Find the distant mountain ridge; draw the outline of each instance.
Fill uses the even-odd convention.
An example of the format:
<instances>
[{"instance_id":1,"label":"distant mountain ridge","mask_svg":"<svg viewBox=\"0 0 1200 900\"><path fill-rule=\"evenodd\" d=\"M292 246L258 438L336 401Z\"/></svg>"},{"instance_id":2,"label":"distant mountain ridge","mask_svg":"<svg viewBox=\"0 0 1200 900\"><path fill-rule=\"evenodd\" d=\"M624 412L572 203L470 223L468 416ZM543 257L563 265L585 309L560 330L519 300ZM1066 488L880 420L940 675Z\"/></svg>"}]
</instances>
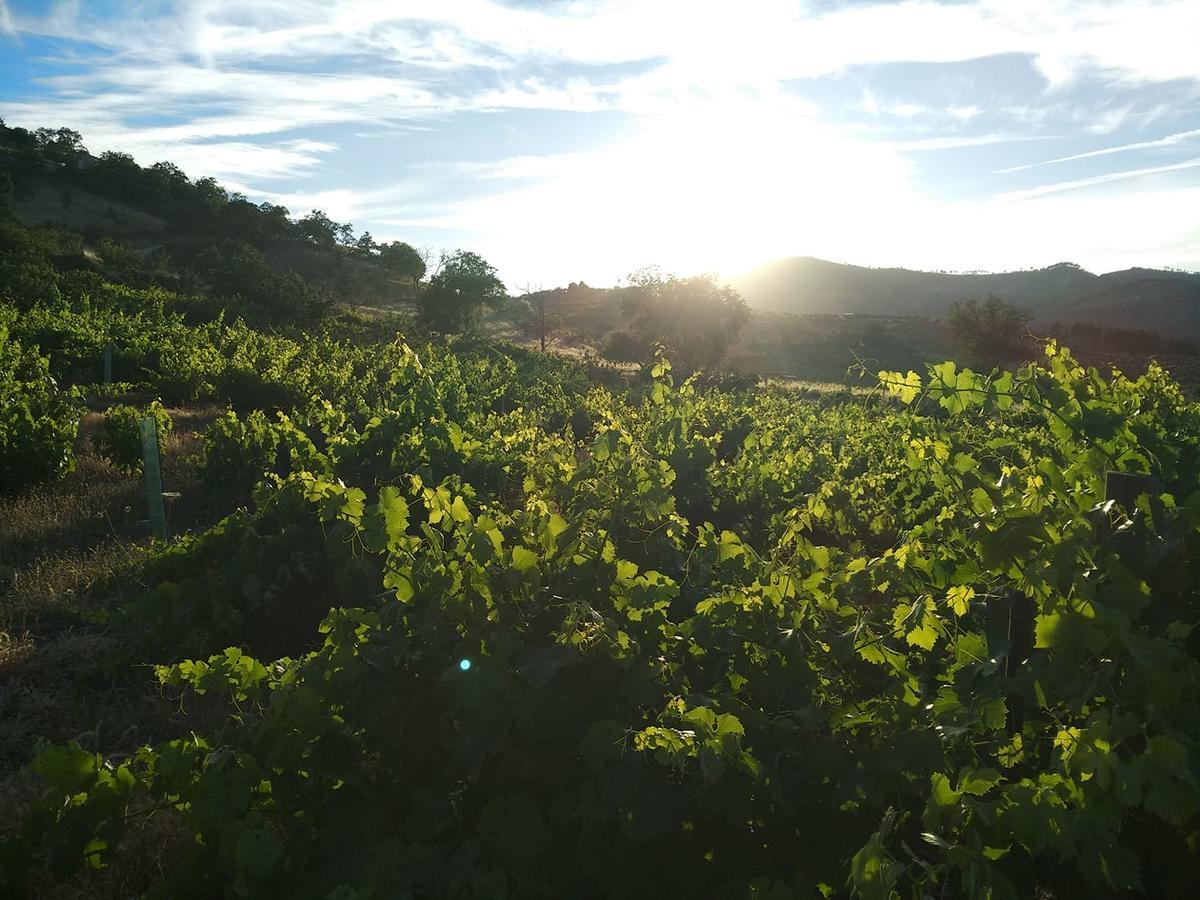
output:
<instances>
[{"instance_id":1,"label":"distant mountain ridge","mask_svg":"<svg viewBox=\"0 0 1200 900\"><path fill-rule=\"evenodd\" d=\"M1200 273L1138 268L1097 275L1069 262L1040 269L999 273L956 273L924 272L899 268L877 269L831 262L811 257L795 257L772 261L732 281L752 307L769 311L803 314L855 314L943 317L957 299L992 295L1033 310L1036 323L1081 322L1118 327L1153 330L1178 336L1200 337Z\"/></svg>"}]
</instances>

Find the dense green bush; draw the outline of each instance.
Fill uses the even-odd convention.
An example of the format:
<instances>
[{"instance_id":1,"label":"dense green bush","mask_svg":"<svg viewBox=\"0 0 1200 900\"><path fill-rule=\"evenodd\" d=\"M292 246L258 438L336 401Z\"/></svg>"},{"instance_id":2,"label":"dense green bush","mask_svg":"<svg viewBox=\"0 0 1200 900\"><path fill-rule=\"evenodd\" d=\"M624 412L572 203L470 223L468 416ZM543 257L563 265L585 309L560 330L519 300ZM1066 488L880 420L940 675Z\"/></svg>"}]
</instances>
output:
<instances>
[{"instance_id":1,"label":"dense green bush","mask_svg":"<svg viewBox=\"0 0 1200 900\"><path fill-rule=\"evenodd\" d=\"M74 392L60 390L50 371L48 360L30 348L10 339L6 319L0 315L0 494L10 494L32 485L59 477L74 467L73 450L78 428L80 406Z\"/></svg>"},{"instance_id":2,"label":"dense green bush","mask_svg":"<svg viewBox=\"0 0 1200 900\"><path fill-rule=\"evenodd\" d=\"M274 422L260 410L255 410L242 417L229 410L203 432L204 458L201 470L201 481L207 495L225 503L238 503L248 499L251 489L270 472L300 470L325 471L327 464L308 436L283 413L278 413Z\"/></svg>"},{"instance_id":3,"label":"dense green bush","mask_svg":"<svg viewBox=\"0 0 1200 900\"><path fill-rule=\"evenodd\" d=\"M175 657L206 655L235 642L265 659L303 652L320 643L317 627L332 606L361 602L380 578L378 561L355 553L350 528L326 524L303 490L289 488L265 493L255 511L238 510L201 535L185 538L150 561L144 574L154 587L118 610L115 622L148 653L161 655L167 647Z\"/></svg>"},{"instance_id":4,"label":"dense green bush","mask_svg":"<svg viewBox=\"0 0 1200 900\"><path fill-rule=\"evenodd\" d=\"M143 469L143 449L140 423L143 418L151 417L155 420L160 451L164 440L171 431L174 424L159 400L155 400L143 410L127 405L116 405L106 409L93 437L93 442L100 456L106 459L124 472L137 473Z\"/></svg>"}]
</instances>

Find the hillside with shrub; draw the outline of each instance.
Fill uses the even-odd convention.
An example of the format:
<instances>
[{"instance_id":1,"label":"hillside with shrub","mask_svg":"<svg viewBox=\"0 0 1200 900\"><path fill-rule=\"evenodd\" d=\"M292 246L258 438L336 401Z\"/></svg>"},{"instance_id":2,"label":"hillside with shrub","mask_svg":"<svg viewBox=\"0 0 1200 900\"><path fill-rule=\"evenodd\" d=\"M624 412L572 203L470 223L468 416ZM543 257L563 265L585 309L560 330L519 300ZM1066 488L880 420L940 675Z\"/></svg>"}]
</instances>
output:
<instances>
[{"instance_id":1,"label":"hillside with shrub","mask_svg":"<svg viewBox=\"0 0 1200 900\"><path fill-rule=\"evenodd\" d=\"M24 226L72 236L52 249L57 267L98 272L108 279L138 286L156 285L184 293L212 293L237 304L239 312L258 321L312 321L336 303L353 306L411 300L415 284L424 276L429 256L400 241L381 244L316 210L294 219L286 208L268 203L256 204L207 177L194 180L168 161L142 168L127 153L90 154L78 133L66 128L29 130L7 127L0 120L0 170L7 186L1 190L12 216Z\"/></svg>"}]
</instances>

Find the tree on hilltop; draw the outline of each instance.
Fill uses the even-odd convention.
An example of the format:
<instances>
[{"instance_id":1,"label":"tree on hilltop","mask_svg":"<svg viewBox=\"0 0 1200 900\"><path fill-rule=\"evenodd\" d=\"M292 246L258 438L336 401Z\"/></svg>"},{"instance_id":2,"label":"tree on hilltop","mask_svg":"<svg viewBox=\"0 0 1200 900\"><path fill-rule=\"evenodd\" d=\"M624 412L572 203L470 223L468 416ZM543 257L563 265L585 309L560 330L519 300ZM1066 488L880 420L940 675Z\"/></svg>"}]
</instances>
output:
<instances>
[{"instance_id":1,"label":"tree on hilltop","mask_svg":"<svg viewBox=\"0 0 1200 900\"><path fill-rule=\"evenodd\" d=\"M386 269L395 275L403 279L407 279L414 286L425 276L427 269L426 257L419 251L407 243L400 241L393 242L379 246L379 262Z\"/></svg>"},{"instance_id":2,"label":"tree on hilltop","mask_svg":"<svg viewBox=\"0 0 1200 900\"><path fill-rule=\"evenodd\" d=\"M63 168L74 164L79 157L87 154L80 132L67 128L40 128L34 133L43 158L56 167Z\"/></svg>"},{"instance_id":3,"label":"tree on hilltop","mask_svg":"<svg viewBox=\"0 0 1200 900\"><path fill-rule=\"evenodd\" d=\"M364 231L355 241L351 249L353 254L364 259L375 259L381 249L369 231Z\"/></svg>"},{"instance_id":4,"label":"tree on hilltop","mask_svg":"<svg viewBox=\"0 0 1200 900\"><path fill-rule=\"evenodd\" d=\"M446 333L455 333L471 329L476 325L485 307L498 308L507 298L507 293L494 268L478 254L469 251L459 250L444 258L426 289L417 298L418 320L434 330Z\"/></svg>"},{"instance_id":5,"label":"tree on hilltop","mask_svg":"<svg viewBox=\"0 0 1200 900\"><path fill-rule=\"evenodd\" d=\"M322 210L313 209L310 213L299 220L297 224L299 232L303 237L323 250L332 251L337 247L343 226L333 220Z\"/></svg>"}]
</instances>

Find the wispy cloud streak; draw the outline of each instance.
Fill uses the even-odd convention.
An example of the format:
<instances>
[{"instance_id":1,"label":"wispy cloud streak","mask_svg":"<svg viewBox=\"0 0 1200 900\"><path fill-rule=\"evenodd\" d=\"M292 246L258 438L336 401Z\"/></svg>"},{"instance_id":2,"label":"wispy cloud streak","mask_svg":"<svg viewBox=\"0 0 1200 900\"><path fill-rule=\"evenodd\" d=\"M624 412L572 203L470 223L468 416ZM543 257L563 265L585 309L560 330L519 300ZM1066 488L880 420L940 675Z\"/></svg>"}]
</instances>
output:
<instances>
[{"instance_id":1,"label":"wispy cloud streak","mask_svg":"<svg viewBox=\"0 0 1200 900\"><path fill-rule=\"evenodd\" d=\"M1180 171L1200 167L1200 157L1173 164L1115 172L1092 177L1043 185L1032 189L1007 192L998 195L996 199L1000 202L1013 202L1026 200L1042 196L1154 175Z\"/></svg>"},{"instance_id":2,"label":"wispy cloud streak","mask_svg":"<svg viewBox=\"0 0 1200 900\"><path fill-rule=\"evenodd\" d=\"M1200 128L1171 134L1159 139L1129 143L1118 146L1104 148L1033 163L998 169L997 174L1005 174L1023 171L1041 167L1133 151L1173 146L1194 138L1200 137Z\"/></svg>"}]
</instances>

